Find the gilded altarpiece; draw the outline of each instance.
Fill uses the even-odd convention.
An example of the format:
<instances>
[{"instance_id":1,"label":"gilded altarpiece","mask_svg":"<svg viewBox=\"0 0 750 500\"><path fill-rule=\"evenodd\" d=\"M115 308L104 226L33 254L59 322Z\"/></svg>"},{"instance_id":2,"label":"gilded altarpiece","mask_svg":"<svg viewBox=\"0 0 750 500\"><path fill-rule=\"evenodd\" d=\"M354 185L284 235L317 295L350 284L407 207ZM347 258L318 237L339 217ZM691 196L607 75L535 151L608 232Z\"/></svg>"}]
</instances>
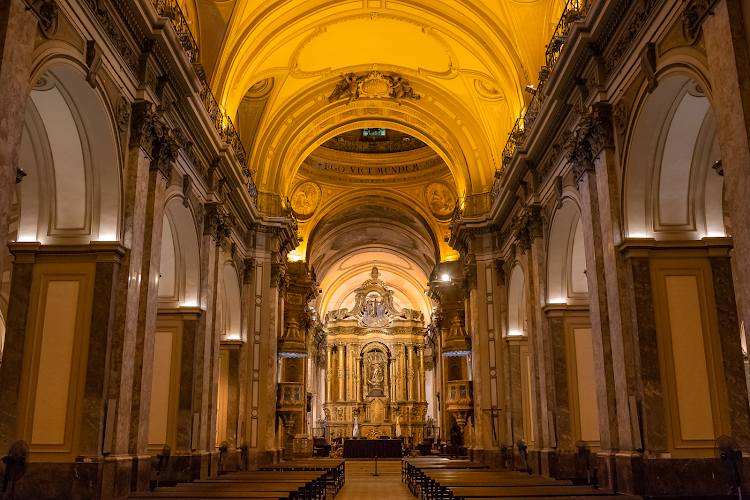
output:
<instances>
[{"instance_id":1,"label":"gilded altarpiece","mask_svg":"<svg viewBox=\"0 0 750 500\"><path fill-rule=\"evenodd\" d=\"M393 302L393 291L380 279L377 268L373 268L370 278L354 291L355 300L353 309L341 309L329 312L326 316L326 381L324 411L330 438L354 437L356 419L359 437L376 439L381 436L396 437L403 436L407 442L421 443L427 407L425 393L424 336L426 331L422 312L405 308L398 310Z\"/></svg>"}]
</instances>

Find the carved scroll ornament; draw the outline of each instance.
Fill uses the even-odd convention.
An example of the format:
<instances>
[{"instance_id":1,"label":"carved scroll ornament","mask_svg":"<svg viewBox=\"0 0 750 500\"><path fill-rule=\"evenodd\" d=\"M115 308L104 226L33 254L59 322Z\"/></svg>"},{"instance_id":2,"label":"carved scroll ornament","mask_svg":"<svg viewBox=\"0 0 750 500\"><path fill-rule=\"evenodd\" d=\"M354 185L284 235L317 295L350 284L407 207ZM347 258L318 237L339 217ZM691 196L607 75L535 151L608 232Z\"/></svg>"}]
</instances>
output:
<instances>
[{"instance_id":1,"label":"carved scroll ornament","mask_svg":"<svg viewBox=\"0 0 750 500\"><path fill-rule=\"evenodd\" d=\"M328 99L331 103L343 99L348 99L347 105L363 97L368 98L390 98L396 100L400 105L402 100L407 99L420 100L421 96L415 93L408 81L396 74L389 76L384 75L378 71L374 71L362 76L357 76L353 73L345 74L342 81L336 87Z\"/></svg>"}]
</instances>

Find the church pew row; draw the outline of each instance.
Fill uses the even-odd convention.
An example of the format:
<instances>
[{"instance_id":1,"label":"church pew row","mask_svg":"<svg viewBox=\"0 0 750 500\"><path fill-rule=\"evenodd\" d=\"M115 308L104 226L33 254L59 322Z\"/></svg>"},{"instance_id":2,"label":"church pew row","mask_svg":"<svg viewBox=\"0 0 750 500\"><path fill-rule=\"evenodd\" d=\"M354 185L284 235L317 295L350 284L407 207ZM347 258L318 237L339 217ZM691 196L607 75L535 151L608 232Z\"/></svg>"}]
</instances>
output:
<instances>
[{"instance_id":1,"label":"church pew row","mask_svg":"<svg viewBox=\"0 0 750 500\"><path fill-rule=\"evenodd\" d=\"M587 485L573 485L571 481L558 480L511 471L505 469L495 470L479 469L466 464L454 464L444 467L437 467L443 463L409 459L402 462L404 479L413 495L426 500L481 500L498 499L509 500L515 498L553 497L558 499L567 498L583 498L589 500L604 498L610 498L614 495Z\"/></svg>"},{"instance_id":2,"label":"church pew row","mask_svg":"<svg viewBox=\"0 0 750 500\"><path fill-rule=\"evenodd\" d=\"M260 468L260 471L326 471L326 476L327 482L333 489L334 496L345 485L345 461L340 459L315 459L313 460L296 460L289 462L264 466Z\"/></svg>"},{"instance_id":3,"label":"church pew row","mask_svg":"<svg viewBox=\"0 0 750 500\"><path fill-rule=\"evenodd\" d=\"M328 477L332 470L337 470L338 463L334 467L316 471L301 471L277 469L270 471L243 471L189 483L182 483L169 487L158 487L150 492L141 492L130 494L135 498L151 498L188 499L206 498L227 499L267 499L290 500L326 500Z\"/></svg>"}]
</instances>

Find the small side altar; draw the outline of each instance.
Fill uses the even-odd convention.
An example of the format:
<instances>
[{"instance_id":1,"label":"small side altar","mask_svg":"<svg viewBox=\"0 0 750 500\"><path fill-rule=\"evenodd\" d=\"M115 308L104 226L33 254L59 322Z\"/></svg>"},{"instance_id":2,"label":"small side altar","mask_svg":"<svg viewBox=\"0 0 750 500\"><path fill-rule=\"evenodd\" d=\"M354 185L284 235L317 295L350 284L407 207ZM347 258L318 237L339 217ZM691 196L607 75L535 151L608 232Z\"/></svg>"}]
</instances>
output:
<instances>
[{"instance_id":1,"label":"small side altar","mask_svg":"<svg viewBox=\"0 0 750 500\"><path fill-rule=\"evenodd\" d=\"M324 411L328 434L331 439L353 437L356 423L359 436L374 439L384 436L391 438L402 437L408 442L418 443L422 441L427 403L425 397L424 338L426 332L423 313L406 308L398 309L393 302L393 291L380 279L377 268L373 268L369 279L354 291L354 307L335 310L326 313L326 381Z\"/></svg>"}]
</instances>

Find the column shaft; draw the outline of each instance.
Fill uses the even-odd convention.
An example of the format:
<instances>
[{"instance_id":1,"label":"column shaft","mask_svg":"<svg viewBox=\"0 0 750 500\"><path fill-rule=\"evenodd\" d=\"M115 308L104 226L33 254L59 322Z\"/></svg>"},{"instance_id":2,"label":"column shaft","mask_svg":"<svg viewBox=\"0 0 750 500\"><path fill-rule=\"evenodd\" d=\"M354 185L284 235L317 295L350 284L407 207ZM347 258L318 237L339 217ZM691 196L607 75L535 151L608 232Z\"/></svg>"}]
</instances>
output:
<instances>
[{"instance_id":1,"label":"column shaft","mask_svg":"<svg viewBox=\"0 0 750 500\"><path fill-rule=\"evenodd\" d=\"M9 224L9 219L15 187L21 142L24 129L25 112L30 88L28 80L30 76L35 38L38 20L23 0L9 0L0 3L0 86L3 90L0 96L0 106L3 118L0 127L0 249L6 249ZM3 262L0 258L0 277L3 273Z\"/></svg>"},{"instance_id":2,"label":"column shaft","mask_svg":"<svg viewBox=\"0 0 750 500\"><path fill-rule=\"evenodd\" d=\"M332 402L332 381L333 383L332 374L333 367L332 350L332 346L328 345L326 348L326 358L325 381L325 402L328 403Z\"/></svg>"},{"instance_id":3,"label":"column shaft","mask_svg":"<svg viewBox=\"0 0 750 500\"><path fill-rule=\"evenodd\" d=\"M407 372L407 399L410 403L416 401L415 386L415 379L416 367L414 346L410 345L407 345L407 361L408 365Z\"/></svg>"},{"instance_id":4,"label":"column shaft","mask_svg":"<svg viewBox=\"0 0 750 500\"><path fill-rule=\"evenodd\" d=\"M362 358L358 356L355 359L355 380L356 402L363 402L362 378L361 371L361 366Z\"/></svg>"},{"instance_id":5,"label":"column shaft","mask_svg":"<svg viewBox=\"0 0 750 500\"><path fill-rule=\"evenodd\" d=\"M337 345L338 353L338 391L337 400L343 402L346 398L345 358L344 345Z\"/></svg>"},{"instance_id":6,"label":"column shaft","mask_svg":"<svg viewBox=\"0 0 750 500\"><path fill-rule=\"evenodd\" d=\"M425 391L425 376L424 353L424 348L419 346L418 351L418 363L419 385L419 402L426 402Z\"/></svg>"}]
</instances>

